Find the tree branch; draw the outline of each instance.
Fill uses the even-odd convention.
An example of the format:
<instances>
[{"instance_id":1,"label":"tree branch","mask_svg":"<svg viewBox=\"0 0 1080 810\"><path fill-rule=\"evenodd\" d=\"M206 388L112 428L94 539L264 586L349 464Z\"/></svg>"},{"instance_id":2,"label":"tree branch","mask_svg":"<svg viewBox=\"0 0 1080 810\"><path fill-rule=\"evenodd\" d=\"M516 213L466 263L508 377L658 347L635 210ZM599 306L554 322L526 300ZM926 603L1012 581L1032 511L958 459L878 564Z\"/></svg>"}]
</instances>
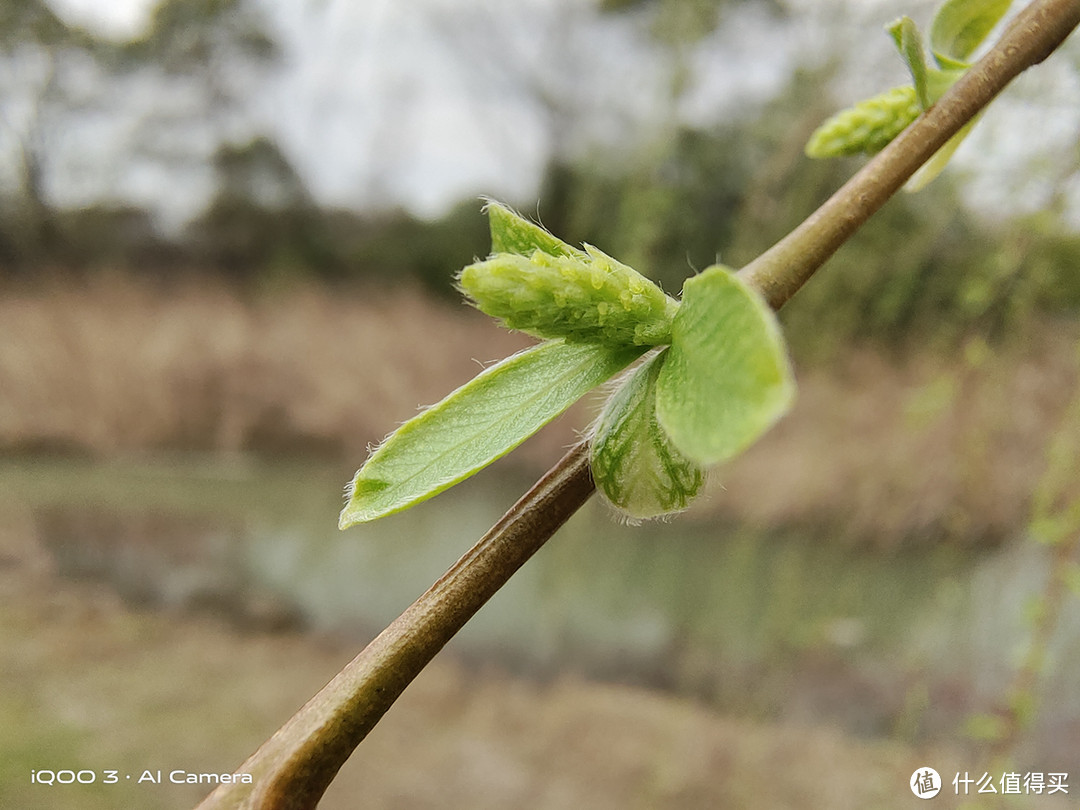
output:
<instances>
[{"instance_id":1,"label":"tree branch","mask_svg":"<svg viewBox=\"0 0 1080 810\"><path fill-rule=\"evenodd\" d=\"M233 808L300 810L313 809L342 764L407 686L458 631L591 495L595 488L589 471L588 446L583 442L572 449L527 492L462 558L390 625L236 771L252 775L252 784L222 785L198 806L203 810Z\"/></svg>"},{"instance_id":2,"label":"tree branch","mask_svg":"<svg viewBox=\"0 0 1080 810\"><path fill-rule=\"evenodd\" d=\"M816 211L779 242L740 270L740 276L763 294L775 310L780 308L808 281L815 271L963 126L974 118L1012 79L1053 52L1080 22L1080 0L1035 0L1016 17L992 49L932 106L848 181Z\"/></svg>"},{"instance_id":3,"label":"tree branch","mask_svg":"<svg viewBox=\"0 0 1080 810\"><path fill-rule=\"evenodd\" d=\"M238 769L237 774L251 774L252 784L222 785L201 803L198 809L255 808L262 810L311 810L341 766L406 687L454 635L592 494L594 487L589 470L587 444L575 446L485 536ZM1019 15L990 52L933 106L790 234L739 272L777 309L787 302L821 265L954 134L992 100L1016 75L1050 55L1080 22L1080 0L1036 0Z\"/></svg>"}]
</instances>

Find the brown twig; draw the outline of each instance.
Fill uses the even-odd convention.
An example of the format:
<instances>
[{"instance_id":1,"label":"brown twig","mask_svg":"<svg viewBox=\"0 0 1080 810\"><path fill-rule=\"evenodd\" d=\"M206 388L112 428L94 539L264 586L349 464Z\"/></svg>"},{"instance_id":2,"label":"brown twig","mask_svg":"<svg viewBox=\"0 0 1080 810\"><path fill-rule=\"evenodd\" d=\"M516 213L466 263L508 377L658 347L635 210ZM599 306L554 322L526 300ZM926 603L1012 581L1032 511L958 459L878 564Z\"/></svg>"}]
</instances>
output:
<instances>
[{"instance_id":1,"label":"brown twig","mask_svg":"<svg viewBox=\"0 0 1080 810\"><path fill-rule=\"evenodd\" d=\"M221 785L199 805L200 810L247 808L263 810L308 810L314 808L340 767L406 687L446 643L506 581L589 497L594 489L589 470L587 445L576 446L551 470L457 563L350 663L235 772L252 776L251 784ZM1080 0L1036 0L1019 15L990 52L933 106L790 234L739 272L777 309L790 299L822 264L955 133L993 99L1015 76L1053 52L1080 22Z\"/></svg>"},{"instance_id":2,"label":"brown twig","mask_svg":"<svg viewBox=\"0 0 1080 810\"><path fill-rule=\"evenodd\" d=\"M821 206L790 233L740 271L742 278L758 289L775 309L781 308L809 279L813 273L963 126L974 118L1012 79L1053 52L1080 23L1080 0L1036 0L1017 16L988 53L965 74L942 98L869 162Z\"/></svg>"}]
</instances>

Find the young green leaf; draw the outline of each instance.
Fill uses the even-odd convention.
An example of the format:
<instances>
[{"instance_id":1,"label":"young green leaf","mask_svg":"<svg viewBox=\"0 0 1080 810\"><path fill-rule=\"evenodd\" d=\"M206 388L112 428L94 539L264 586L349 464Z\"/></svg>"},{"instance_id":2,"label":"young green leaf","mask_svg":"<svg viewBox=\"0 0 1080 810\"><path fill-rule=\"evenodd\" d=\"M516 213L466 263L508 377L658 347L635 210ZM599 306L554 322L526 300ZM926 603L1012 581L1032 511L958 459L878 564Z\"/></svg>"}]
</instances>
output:
<instances>
[{"instance_id":1,"label":"young green leaf","mask_svg":"<svg viewBox=\"0 0 1080 810\"><path fill-rule=\"evenodd\" d=\"M613 345L657 345L668 341L671 323L678 304L647 278L587 244L584 253L573 257L552 255L536 249L529 257L507 253L496 254L491 258L465 267L458 278L460 288L485 313L501 320L505 326L539 337L598 342Z\"/></svg>"},{"instance_id":2,"label":"young green leaf","mask_svg":"<svg viewBox=\"0 0 1080 810\"><path fill-rule=\"evenodd\" d=\"M401 511L448 489L514 448L590 390L639 357L644 349L549 341L516 354L487 369L435 405L405 423L375 450L350 484L348 501L339 518L341 528Z\"/></svg>"},{"instance_id":3,"label":"young green leaf","mask_svg":"<svg viewBox=\"0 0 1080 810\"><path fill-rule=\"evenodd\" d=\"M966 68L973 53L1003 17L1011 5L1011 0L946 0L938 10L931 25L930 34L930 47L940 67L947 69Z\"/></svg>"},{"instance_id":4,"label":"young green leaf","mask_svg":"<svg viewBox=\"0 0 1080 810\"><path fill-rule=\"evenodd\" d=\"M682 455L671 443L656 419L656 382L666 355L666 348L630 372L607 402L595 425L591 448L591 469L598 490L617 508L633 519L654 518L683 510L700 490L705 480L705 471Z\"/></svg>"},{"instance_id":5,"label":"young green leaf","mask_svg":"<svg viewBox=\"0 0 1080 810\"><path fill-rule=\"evenodd\" d=\"M656 412L660 424L674 445L690 460L704 466L727 460L745 449L787 411L793 399L795 386L788 356L776 317L762 297L727 269L716 265L685 282L682 303L672 325L672 343L657 379Z\"/></svg>"},{"instance_id":6,"label":"young green leaf","mask_svg":"<svg viewBox=\"0 0 1080 810\"><path fill-rule=\"evenodd\" d=\"M903 16L888 27L889 32L892 36L898 50L908 66L913 79L916 96L922 109L926 110L932 103L928 89L927 68L920 35L914 21L909 17Z\"/></svg>"},{"instance_id":7,"label":"young green leaf","mask_svg":"<svg viewBox=\"0 0 1080 810\"><path fill-rule=\"evenodd\" d=\"M485 209L488 215L492 244L492 253L506 253L528 257L537 251L554 256L579 257L583 255L581 251L563 242L544 229L525 219L507 207L495 201L489 201Z\"/></svg>"},{"instance_id":8,"label":"young green leaf","mask_svg":"<svg viewBox=\"0 0 1080 810\"><path fill-rule=\"evenodd\" d=\"M904 186L905 191L916 192L922 189L939 175L965 138L969 135L972 129L981 117L981 113L971 119L958 131L925 163L920 167Z\"/></svg>"}]
</instances>

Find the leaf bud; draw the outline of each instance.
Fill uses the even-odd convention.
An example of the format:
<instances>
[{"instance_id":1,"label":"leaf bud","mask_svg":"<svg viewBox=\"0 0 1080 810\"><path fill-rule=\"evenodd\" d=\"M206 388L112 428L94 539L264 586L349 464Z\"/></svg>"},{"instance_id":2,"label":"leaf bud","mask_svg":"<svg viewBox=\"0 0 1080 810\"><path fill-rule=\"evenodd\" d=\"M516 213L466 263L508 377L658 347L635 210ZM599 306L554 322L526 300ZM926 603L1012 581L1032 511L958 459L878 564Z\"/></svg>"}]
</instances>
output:
<instances>
[{"instance_id":1,"label":"leaf bud","mask_svg":"<svg viewBox=\"0 0 1080 810\"><path fill-rule=\"evenodd\" d=\"M606 404L594 427L591 445L591 469L598 491L631 521L670 515L684 510L703 487L706 477L705 469L688 459L671 443L656 417L656 388L657 378L667 353L666 349L647 360L628 374Z\"/></svg>"}]
</instances>

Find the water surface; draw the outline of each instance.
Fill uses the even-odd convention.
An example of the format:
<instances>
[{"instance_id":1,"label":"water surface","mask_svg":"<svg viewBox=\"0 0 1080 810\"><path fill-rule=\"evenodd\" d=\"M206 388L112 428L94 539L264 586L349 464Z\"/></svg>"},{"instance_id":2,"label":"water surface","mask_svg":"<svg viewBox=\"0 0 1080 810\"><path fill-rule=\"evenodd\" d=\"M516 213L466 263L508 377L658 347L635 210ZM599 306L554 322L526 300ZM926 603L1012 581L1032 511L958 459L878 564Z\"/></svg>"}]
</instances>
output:
<instances>
[{"instance_id":1,"label":"water surface","mask_svg":"<svg viewBox=\"0 0 1080 810\"><path fill-rule=\"evenodd\" d=\"M970 713L984 710L1001 699L1030 634L1030 605L1044 586L1047 555L1035 543L1019 541L989 554L923 546L889 552L831 542L827 531L763 531L692 512L672 522L624 526L595 498L566 525L465 628L449 647L450 653L540 677L566 674L644 684L702 699L743 715L811 721L832 720L857 733L910 736L953 733ZM510 466L497 466L416 509L340 533L335 524L348 471L328 463L184 457L106 463L66 459L22 459L0 463L1 515L22 516L18 525L31 525L60 575L106 581L128 600L163 610L208 611L256 631L297 628L355 638L358 646L378 632L452 564L528 486L530 479ZM1072 675L1080 661L1080 612L1073 598L1054 637L1040 696L1055 710L1040 726L1047 741L1080 734L1080 691Z\"/></svg>"}]
</instances>

